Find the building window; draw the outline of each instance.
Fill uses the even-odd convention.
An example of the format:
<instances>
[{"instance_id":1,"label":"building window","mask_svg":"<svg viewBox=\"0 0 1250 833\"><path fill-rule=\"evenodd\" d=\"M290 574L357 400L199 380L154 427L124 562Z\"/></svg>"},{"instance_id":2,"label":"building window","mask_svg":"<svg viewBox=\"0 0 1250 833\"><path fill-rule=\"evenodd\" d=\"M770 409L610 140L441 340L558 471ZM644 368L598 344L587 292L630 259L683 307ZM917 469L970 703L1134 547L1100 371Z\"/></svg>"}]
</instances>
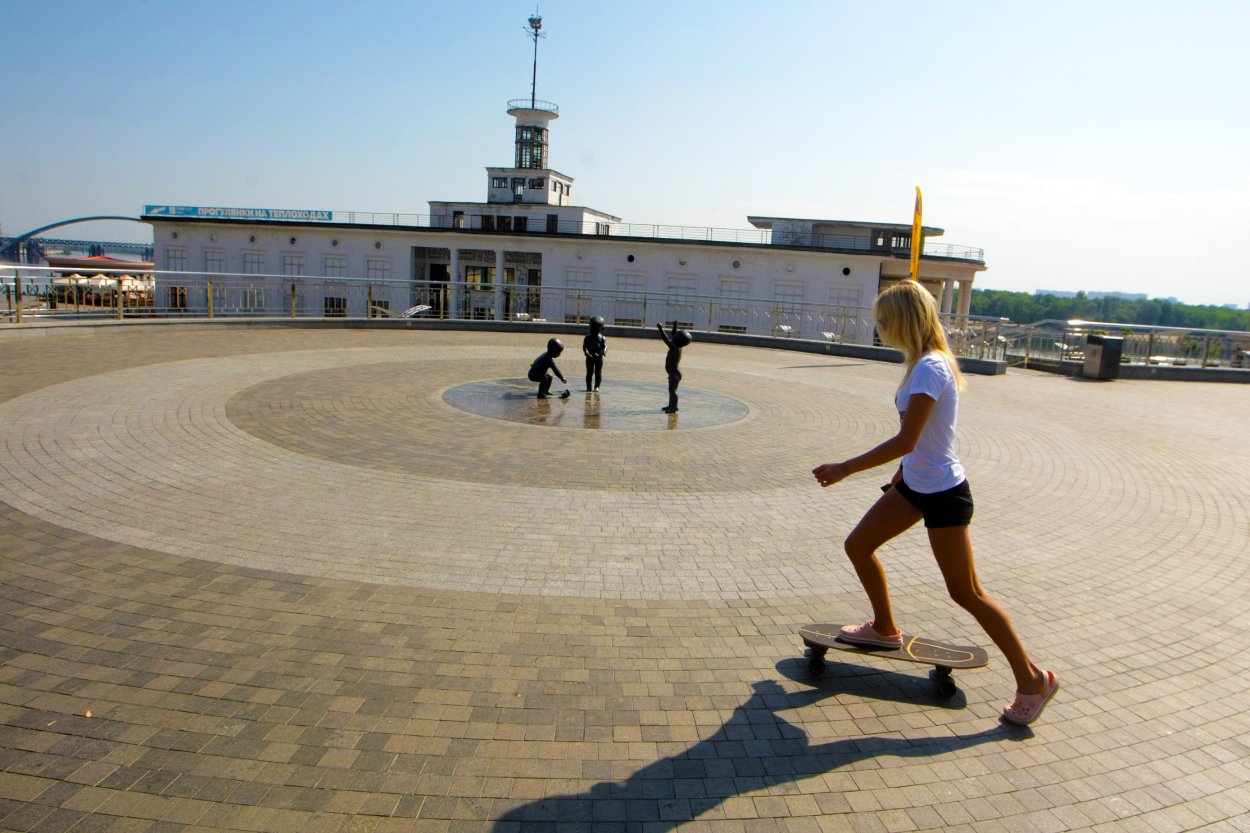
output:
<instances>
[{"instance_id":1,"label":"building window","mask_svg":"<svg viewBox=\"0 0 1250 833\"><path fill-rule=\"evenodd\" d=\"M861 295L859 288L853 287L838 287L830 287L829 292L828 304L832 307L859 307Z\"/></svg>"},{"instance_id":2,"label":"building window","mask_svg":"<svg viewBox=\"0 0 1250 833\"><path fill-rule=\"evenodd\" d=\"M251 251L243 253L243 270L245 274L264 274L264 252L259 252Z\"/></svg>"},{"instance_id":3,"label":"building window","mask_svg":"<svg viewBox=\"0 0 1250 833\"><path fill-rule=\"evenodd\" d=\"M245 309L252 310L264 310L264 291L263 287L249 286L243 289L243 305Z\"/></svg>"},{"instance_id":4,"label":"building window","mask_svg":"<svg viewBox=\"0 0 1250 833\"><path fill-rule=\"evenodd\" d=\"M559 230L559 214L548 214L546 218L546 229L547 233L557 233Z\"/></svg>"},{"instance_id":5,"label":"building window","mask_svg":"<svg viewBox=\"0 0 1250 833\"><path fill-rule=\"evenodd\" d=\"M527 217L523 216L514 218L514 230L520 232L524 232L528 230Z\"/></svg>"},{"instance_id":6,"label":"building window","mask_svg":"<svg viewBox=\"0 0 1250 833\"><path fill-rule=\"evenodd\" d=\"M726 278L722 278L720 284L720 296L726 300L736 300L745 301L749 296L749 281L745 280Z\"/></svg>"},{"instance_id":7,"label":"building window","mask_svg":"<svg viewBox=\"0 0 1250 833\"><path fill-rule=\"evenodd\" d=\"M187 270L187 250L184 248L171 248L166 250L166 268L171 271L177 271L181 272Z\"/></svg>"},{"instance_id":8,"label":"building window","mask_svg":"<svg viewBox=\"0 0 1250 833\"><path fill-rule=\"evenodd\" d=\"M185 310L189 308L188 299L188 287L172 286L168 288L169 294L169 306L171 310Z\"/></svg>"},{"instance_id":9,"label":"building window","mask_svg":"<svg viewBox=\"0 0 1250 833\"><path fill-rule=\"evenodd\" d=\"M795 314L800 313L804 299L804 286L800 284L777 284L774 291L774 301L776 302L778 311Z\"/></svg>"},{"instance_id":10,"label":"building window","mask_svg":"<svg viewBox=\"0 0 1250 833\"><path fill-rule=\"evenodd\" d=\"M548 141L548 129L534 126L516 126L516 152L514 168L541 169L545 167L546 152Z\"/></svg>"},{"instance_id":11,"label":"building window","mask_svg":"<svg viewBox=\"0 0 1250 833\"><path fill-rule=\"evenodd\" d=\"M493 176L491 180L491 188L504 189L508 187L508 181L507 177L499 176Z\"/></svg>"},{"instance_id":12,"label":"building window","mask_svg":"<svg viewBox=\"0 0 1250 833\"><path fill-rule=\"evenodd\" d=\"M347 298L339 296L326 296L324 299L324 317L346 317L347 313Z\"/></svg>"},{"instance_id":13,"label":"building window","mask_svg":"<svg viewBox=\"0 0 1250 833\"><path fill-rule=\"evenodd\" d=\"M689 321L694 311L693 297L696 280L693 276L669 275L667 288L668 298L667 309L665 315L665 320L677 320L679 328L693 329L693 324Z\"/></svg>"},{"instance_id":14,"label":"building window","mask_svg":"<svg viewBox=\"0 0 1250 833\"><path fill-rule=\"evenodd\" d=\"M748 329L749 317L746 305L750 296L750 281L745 279L721 278L719 288L720 299L718 317L718 331L730 333L746 333Z\"/></svg>"},{"instance_id":15,"label":"building window","mask_svg":"<svg viewBox=\"0 0 1250 833\"><path fill-rule=\"evenodd\" d=\"M644 275L636 273L618 273L616 281L616 287L618 291L625 293L642 294L644 287Z\"/></svg>"},{"instance_id":16,"label":"building window","mask_svg":"<svg viewBox=\"0 0 1250 833\"><path fill-rule=\"evenodd\" d=\"M343 278L347 277L347 258L344 256L326 256L324 260L324 274L328 277L334 277Z\"/></svg>"},{"instance_id":17,"label":"building window","mask_svg":"<svg viewBox=\"0 0 1250 833\"><path fill-rule=\"evenodd\" d=\"M298 253L282 253L282 274L288 276L303 276L305 267L305 255Z\"/></svg>"},{"instance_id":18,"label":"building window","mask_svg":"<svg viewBox=\"0 0 1250 833\"><path fill-rule=\"evenodd\" d=\"M533 189L541 189L545 188L545 178L531 178L528 182L528 188Z\"/></svg>"},{"instance_id":19,"label":"building window","mask_svg":"<svg viewBox=\"0 0 1250 833\"><path fill-rule=\"evenodd\" d=\"M369 280L385 280L389 279L390 275L391 264L389 259L381 258L369 258L366 262L366 275Z\"/></svg>"},{"instance_id":20,"label":"building window","mask_svg":"<svg viewBox=\"0 0 1250 833\"><path fill-rule=\"evenodd\" d=\"M641 326L646 315L647 304L644 292L645 274L634 272L618 272L616 276L617 297L610 303L612 321L619 326Z\"/></svg>"},{"instance_id":21,"label":"building window","mask_svg":"<svg viewBox=\"0 0 1250 833\"><path fill-rule=\"evenodd\" d=\"M593 273L588 270L573 270L571 269L566 271L566 275L565 284L571 294L578 294L590 288L593 282Z\"/></svg>"},{"instance_id":22,"label":"building window","mask_svg":"<svg viewBox=\"0 0 1250 833\"><path fill-rule=\"evenodd\" d=\"M595 233L598 235L608 235L610 230L609 228L609 224L605 223L595 223Z\"/></svg>"},{"instance_id":23,"label":"building window","mask_svg":"<svg viewBox=\"0 0 1250 833\"><path fill-rule=\"evenodd\" d=\"M507 216L500 216L497 225L499 231L512 231L512 218Z\"/></svg>"},{"instance_id":24,"label":"building window","mask_svg":"<svg viewBox=\"0 0 1250 833\"><path fill-rule=\"evenodd\" d=\"M219 274L226 272L226 255L224 250L205 250L204 255L204 266L205 272Z\"/></svg>"},{"instance_id":25,"label":"building window","mask_svg":"<svg viewBox=\"0 0 1250 833\"><path fill-rule=\"evenodd\" d=\"M674 276L670 275L668 279L668 294L676 298L687 299L694 295L695 288L695 278L687 276Z\"/></svg>"},{"instance_id":26,"label":"building window","mask_svg":"<svg viewBox=\"0 0 1250 833\"><path fill-rule=\"evenodd\" d=\"M492 215L482 215L480 219L480 227L482 230L493 231L495 226L495 217Z\"/></svg>"},{"instance_id":27,"label":"building window","mask_svg":"<svg viewBox=\"0 0 1250 833\"><path fill-rule=\"evenodd\" d=\"M373 318L384 318L389 317L390 304L390 300L379 300L375 299L372 304L368 317Z\"/></svg>"}]
</instances>

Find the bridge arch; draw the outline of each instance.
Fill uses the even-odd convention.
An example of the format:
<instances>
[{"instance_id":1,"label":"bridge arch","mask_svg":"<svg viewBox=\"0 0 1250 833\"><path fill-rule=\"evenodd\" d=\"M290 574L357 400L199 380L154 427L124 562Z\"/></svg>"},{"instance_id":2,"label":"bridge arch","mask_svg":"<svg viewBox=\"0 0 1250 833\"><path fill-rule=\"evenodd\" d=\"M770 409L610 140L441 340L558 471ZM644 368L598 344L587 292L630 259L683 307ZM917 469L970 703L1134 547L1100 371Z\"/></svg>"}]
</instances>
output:
<instances>
[{"instance_id":1,"label":"bridge arch","mask_svg":"<svg viewBox=\"0 0 1250 833\"><path fill-rule=\"evenodd\" d=\"M146 222L138 217L114 215L96 215L64 220L45 225L12 238L8 242L0 253L0 256L16 260L20 251L21 244L42 233L59 227L92 221L110 220L130 221L140 223Z\"/></svg>"}]
</instances>

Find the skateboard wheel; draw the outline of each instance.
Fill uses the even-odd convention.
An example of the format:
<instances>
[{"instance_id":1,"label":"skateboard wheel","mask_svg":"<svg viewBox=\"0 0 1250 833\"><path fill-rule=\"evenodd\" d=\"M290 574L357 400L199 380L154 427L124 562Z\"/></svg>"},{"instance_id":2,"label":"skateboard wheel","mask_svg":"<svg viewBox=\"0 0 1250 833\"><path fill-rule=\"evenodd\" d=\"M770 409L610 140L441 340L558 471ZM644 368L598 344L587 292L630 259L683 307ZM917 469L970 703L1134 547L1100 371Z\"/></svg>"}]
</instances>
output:
<instances>
[{"instance_id":1,"label":"skateboard wheel","mask_svg":"<svg viewBox=\"0 0 1250 833\"><path fill-rule=\"evenodd\" d=\"M807 664L808 673L812 676L820 676L826 670L826 663L823 658L816 656L812 656L809 660Z\"/></svg>"}]
</instances>

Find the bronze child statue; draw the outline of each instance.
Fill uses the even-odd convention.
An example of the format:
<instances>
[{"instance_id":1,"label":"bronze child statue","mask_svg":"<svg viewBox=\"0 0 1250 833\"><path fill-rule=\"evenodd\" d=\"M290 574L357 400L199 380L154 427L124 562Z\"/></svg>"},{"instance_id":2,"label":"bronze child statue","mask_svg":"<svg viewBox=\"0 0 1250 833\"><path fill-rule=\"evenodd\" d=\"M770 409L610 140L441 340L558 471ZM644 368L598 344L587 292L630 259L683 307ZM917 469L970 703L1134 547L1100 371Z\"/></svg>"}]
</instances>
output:
<instances>
[{"instance_id":1,"label":"bronze child statue","mask_svg":"<svg viewBox=\"0 0 1250 833\"><path fill-rule=\"evenodd\" d=\"M667 406L661 410L666 413L676 413L678 409L677 389L682 377L679 367L683 348L691 343L692 339L691 335L684 329L678 329L677 322L673 320L671 336L666 332L662 323L657 324L661 337L668 347L665 363L665 367L668 377L668 385L669 401Z\"/></svg>"},{"instance_id":2,"label":"bronze child statue","mask_svg":"<svg viewBox=\"0 0 1250 833\"><path fill-rule=\"evenodd\" d=\"M589 332L585 337L583 343L583 350L586 360L586 388L587 392L599 390L602 379L602 373L604 358L606 351L606 338L602 333L605 323L603 317L596 315L589 321Z\"/></svg>"},{"instance_id":3,"label":"bronze child statue","mask_svg":"<svg viewBox=\"0 0 1250 833\"><path fill-rule=\"evenodd\" d=\"M529 371L528 376L530 381L539 383L537 397L544 400L550 396L550 389L553 382L552 373L559 377L562 382L567 385L567 381L556 365L554 360L562 354L564 346L561 340L557 338L551 338L547 344L547 350L536 358ZM571 395L566 389L560 396L565 399Z\"/></svg>"}]
</instances>

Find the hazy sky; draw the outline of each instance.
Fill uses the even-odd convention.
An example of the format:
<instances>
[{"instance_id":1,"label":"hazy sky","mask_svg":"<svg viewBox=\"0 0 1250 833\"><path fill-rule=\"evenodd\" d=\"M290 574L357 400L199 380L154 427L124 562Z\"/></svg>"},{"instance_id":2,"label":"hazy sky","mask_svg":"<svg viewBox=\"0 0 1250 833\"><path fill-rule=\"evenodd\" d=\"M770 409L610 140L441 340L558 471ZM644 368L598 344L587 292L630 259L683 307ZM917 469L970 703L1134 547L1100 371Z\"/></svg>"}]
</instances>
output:
<instances>
[{"instance_id":1,"label":"hazy sky","mask_svg":"<svg viewBox=\"0 0 1250 833\"><path fill-rule=\"evenodd\" d=\"M910 223L915 185L925 191L925 224L947 230L940 242L984 248L988 267L976 284L987 289L1119 290L1198 303L1250 304L1250 160L1249 2L837 2L686 0L605 3L539 0L546 38L539 44L538 97L558 103L561 116L552 126L550 165L575 179L574 201L631 222L745 228L750 214ZM0 0L5 37L0 64L0 224L10 236L53 221L92 214L139 215L145 203L428 213L427 200L485 200L487 167L512 165L513 123L505 102L529 95L532 45L523 31L535 2L174 0ZM146 225L94 223L56 232L89 239L150 240Z\"/></svg>"}]
</instances>

